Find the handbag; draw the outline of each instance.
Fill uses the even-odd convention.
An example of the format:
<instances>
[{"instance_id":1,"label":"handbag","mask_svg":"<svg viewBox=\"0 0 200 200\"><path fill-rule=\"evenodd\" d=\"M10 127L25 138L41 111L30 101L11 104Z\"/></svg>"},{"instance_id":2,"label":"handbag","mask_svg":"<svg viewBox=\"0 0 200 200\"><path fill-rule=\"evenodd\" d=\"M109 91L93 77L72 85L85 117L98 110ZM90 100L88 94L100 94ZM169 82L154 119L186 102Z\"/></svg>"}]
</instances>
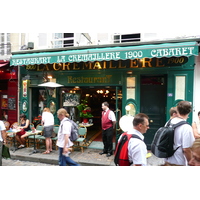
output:
<instances>
[{"instance_id":1,"label":"handbag","mask_svg":"<svg viewBox=\"0 0 200 200\"><path fill-rule=\"evenodd\" d=\"M9 147L8 147L5 145L3 145L2 150L2 158L6 159L11 158L10 154Z\"/></svg>"}]
</instances>

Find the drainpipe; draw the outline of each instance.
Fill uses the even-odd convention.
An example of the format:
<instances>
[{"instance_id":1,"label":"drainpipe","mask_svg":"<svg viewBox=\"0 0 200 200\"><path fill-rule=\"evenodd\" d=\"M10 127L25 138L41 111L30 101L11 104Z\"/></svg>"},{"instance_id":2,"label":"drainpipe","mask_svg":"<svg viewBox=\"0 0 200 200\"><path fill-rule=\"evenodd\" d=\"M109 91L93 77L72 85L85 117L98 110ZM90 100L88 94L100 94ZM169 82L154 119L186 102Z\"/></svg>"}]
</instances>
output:
<instances>
[{"instance_id":1,"label":"drainpipe","mask_svg":"<svg viewBox=\"0 0 200 200\"><path fill-rule=\"evenodd\" d=\"M17 111L18 109L17 114L17 121L19 121L19 117L20 113L19 115L20 109L20 103L19 99L20 93L20 67L18 64L18 93L17 98L18 98Z\"/></svg>"}]
</instances>

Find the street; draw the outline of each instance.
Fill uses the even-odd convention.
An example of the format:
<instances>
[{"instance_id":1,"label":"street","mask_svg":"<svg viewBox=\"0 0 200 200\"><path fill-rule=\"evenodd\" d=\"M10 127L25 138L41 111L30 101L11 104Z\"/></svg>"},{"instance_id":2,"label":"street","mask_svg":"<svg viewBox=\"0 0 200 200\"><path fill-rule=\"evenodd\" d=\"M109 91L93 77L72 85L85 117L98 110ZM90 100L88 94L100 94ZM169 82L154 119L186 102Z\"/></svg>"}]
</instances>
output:
<instances>
[{"instance_id":1,"label":"street","mask_svg":"<svg viewBox=\"0 0 200 200\"><path fill-rule=\"evenodd\" d=\"M5 160L7 159L2 159L2 166L59 166L57 165L50 164L35 162L24 161L9 159Z\"/></svg>"}]
</instances>

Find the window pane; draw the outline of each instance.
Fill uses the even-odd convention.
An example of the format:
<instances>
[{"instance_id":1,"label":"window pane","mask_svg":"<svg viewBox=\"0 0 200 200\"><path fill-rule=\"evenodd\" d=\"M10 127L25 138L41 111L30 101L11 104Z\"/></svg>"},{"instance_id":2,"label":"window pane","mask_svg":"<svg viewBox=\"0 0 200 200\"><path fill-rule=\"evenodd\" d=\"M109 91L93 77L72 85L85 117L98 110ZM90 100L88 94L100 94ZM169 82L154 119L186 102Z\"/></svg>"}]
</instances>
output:
<instances>
[{"instance_id":1,"label":"window pane","mask_svg":"<svg viewBox=\"0 0 200 200\"><path fill-rule=\"evenodd\" d=\"M184 101L185 97L185 76L176 76L175 87L176 88L175 91L175 100L179 99L183 99Z\"/></svg>"},{"instance_id":2,"label":"window pane","mask_svg":"<svg viewBox=\"0 0 200 200\"><path fill-rule=\"evenodd\" d=\"M127 77L127 99L131 99L129 98L135 99L135 77Z\"/></svg>"}]
</instances>

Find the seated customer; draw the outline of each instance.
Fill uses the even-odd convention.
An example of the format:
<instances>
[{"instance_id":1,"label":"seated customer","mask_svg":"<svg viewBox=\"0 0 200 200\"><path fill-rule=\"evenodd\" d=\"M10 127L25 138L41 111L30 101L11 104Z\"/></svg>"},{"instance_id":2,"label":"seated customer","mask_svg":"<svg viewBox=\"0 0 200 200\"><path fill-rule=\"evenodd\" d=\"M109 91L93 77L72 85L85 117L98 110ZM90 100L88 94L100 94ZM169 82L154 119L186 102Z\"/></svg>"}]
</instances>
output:
<instances>
[{"instance_id":1,"label":"seated customer","mask_svg":"<svg viewBox=\"0 0 200 200\"><path fill-rule=\"evenodd\" d=\"M25 140L23 136L25 133L25 132L30 130L30 121L27 119L25 114L21 114L20 117L20 122L21 120L20 124L21 125L17 128L21 130L20 132L16 133L16 139L20 144L21 145L17 148L21 148L25 147Z\"/></svg>"}]
</instances>

